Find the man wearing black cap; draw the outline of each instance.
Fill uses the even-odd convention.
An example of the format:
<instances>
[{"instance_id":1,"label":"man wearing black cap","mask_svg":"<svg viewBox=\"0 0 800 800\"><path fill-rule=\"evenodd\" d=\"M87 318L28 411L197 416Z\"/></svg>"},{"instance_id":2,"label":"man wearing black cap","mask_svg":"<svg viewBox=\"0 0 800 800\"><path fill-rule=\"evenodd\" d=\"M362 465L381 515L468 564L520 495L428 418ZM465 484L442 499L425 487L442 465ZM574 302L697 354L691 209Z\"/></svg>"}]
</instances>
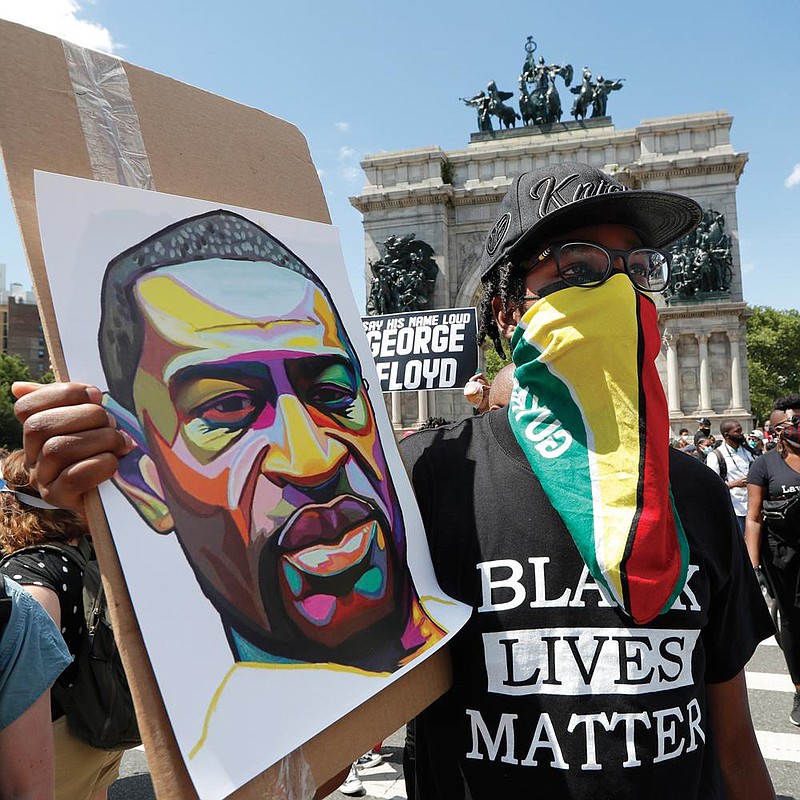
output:
<instances>
[{"instance_id":1,"label":"man wearing black cap","mask_svg":"<svg viewBox=\"0 0 800 800\"><path fill-rule=\"evenodd\" d=\"M584 164L558 164L527 172L513 181L483 250L481 329L501 353L510 339L516 368L509 407L405 439L400 445L419 501L439 582L446 592L474 606L472 618L452 643L453 688L416 719L416 797L425 800L538 796L550 798L774 798L749 717L743 669L759 640L771 634L771 624L745 556L725 488L697 461L668 447L668 411L655 363L661 344L652 292L662 291L669 278L669 255L660 249L691 230L701 218L700 206L688 198L663 192L628 190L612 177ZM87 390L19 387L17 412L32 432L26 444L42 493L59 504L79 504L81 493L112 473L125 442L98 419L88 425ZM65 431L81 431L81 445L71 457L44 444Z\"/></svg>"},{"instance_id":2,"label":"man wearing black cap","mask_svg":"<svg viewBox=\"0 0 800 800\"><path fill-rule=\"evenodd\" d=\"M452 644L454 687L416 720L416 796L420 798L564 797L763 798L774 796L750 723L742 670L758 642L771 633L725 491L697 461L668 447L669 411L655 364L661 343L652 293L664 289L669 279L669 255L661 249L693 228L702 214L689 198L661 192L629 191L610 176L582 164L562 164L528 172L514 180L485 243L482 265L481 331L502 354L510 339L516 369L510 406L441 431L416 434L400 443L424 518L437 575L444 590L475 607L474 615Z\"/></svg>"},{"instance_id":3,"label":"man wearing black cap","mask_svg":"<svg viewBox=\"0 0 800 800\"><path fill-rule=\"evenodd\" d=\"M707 417L702 417L698 419L698 429L694 435L694 443L696 447L702 438L703 439L709 438L711 431L711 420Z\"/></svg>"}]
</instances>

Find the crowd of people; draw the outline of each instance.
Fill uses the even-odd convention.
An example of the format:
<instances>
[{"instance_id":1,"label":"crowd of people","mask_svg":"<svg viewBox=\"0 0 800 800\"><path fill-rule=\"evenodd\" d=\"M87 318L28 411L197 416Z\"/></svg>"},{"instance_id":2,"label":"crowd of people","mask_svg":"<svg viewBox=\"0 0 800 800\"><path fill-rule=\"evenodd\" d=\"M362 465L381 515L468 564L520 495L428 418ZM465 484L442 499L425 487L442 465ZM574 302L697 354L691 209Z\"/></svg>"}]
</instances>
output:
<instances>
[{"instance_id":1,"label":"crowd of people","mask_svg":"<svg viewBox=\"0 0 800 800\"><path fill-rule=\"evenodd\" d=\"M682 798L766 800L775 796L748 710L744 669L759 642L775 632L756 576L763 571L781 607L781 638L793 681L799 683L797 527L783 501L800 491L800 397L781 401L761 434L778 446L756 456L737 421L722 421L718 457L707 418L692 438L686 429L669 448L667 401L654 364L662 343L652 293L664 290L669 278L669 244L693 229L703 216L697 202L665 191L627 190L615 178L585 164L560 163L526 172L513 181L482 251L480 333L503 356L510 347L515 363L490 388L476 376L471 394L481 412L462 422L433 426L401 440L400 449L418 501L437 578L444 592L474 608L467 625L450 641L453 687L416 718L406 776L411 800L455 800L538 795L551 798ZM102 411L98 389L75 382L47 385L15 384L16 412L25 427L25 450L5 487L19 517L35 507L44 518L69 515L53 535L74 547L82 538L83 495L114 474L133 443ZM38 779L51 788L28 794L11 786L0 763L0 797L52 797L54 732L59 762L58 708L49 709L48 688L68 668L69 656L55 624L70 642L69 607L47 561L17 560L9 577L33 587L41 604L39 615L11 580L6 583L16 604L0 646L0 746L11 728L30 716L42 763ZM116 767L108 761L92 767L93 781L80 800L101 795ZM26 625L28 648L6 652L24 613L35 618ZM6 709L8 680L24 686L26 700ZM19 661L31 649L39 654L36 670ZM315 434L320 442L337 438L320 424ZM20 540L3 537L4 552L14 552ZM790 519L783 529L764 513Z\"/></svg>"},{"instance_id":2,"label":"crowd of people","mask_svg":"<svg viewBox=\"0 0 800 800\"><path fill-rule=\"evenodd\" d=\"M713 434L711 428L711 419L702 416L698 421L698 427L694 434L690 434L689 429L684 427L680 428L677 436L670 439L671 446L697 458L705 462L709 453L722 445L725 437L721 429L718 437ZM761 428L756 428L744 437L746 449L755 457L777 446L778 438L767 418Z\"/></svg>"}]
</instances>

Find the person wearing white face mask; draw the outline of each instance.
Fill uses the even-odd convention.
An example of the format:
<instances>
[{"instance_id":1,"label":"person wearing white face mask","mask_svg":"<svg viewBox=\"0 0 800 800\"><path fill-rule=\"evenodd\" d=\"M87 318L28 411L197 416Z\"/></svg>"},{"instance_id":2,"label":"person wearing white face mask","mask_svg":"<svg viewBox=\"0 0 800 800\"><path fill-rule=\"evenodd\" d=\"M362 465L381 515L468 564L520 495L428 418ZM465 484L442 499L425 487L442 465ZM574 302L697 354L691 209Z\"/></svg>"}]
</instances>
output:
<instances>
[{"instance_id":1,"label":"person wearing white face mask","mask_svg":"<svg viewBox=\"0 0 800 800\"><path fill-rule=\"evenodd\" d=\"M748 444L754 457L758 457L764 453L765 436L762 430L756 429L748 435Z\"/></svg>"}]
</instances>

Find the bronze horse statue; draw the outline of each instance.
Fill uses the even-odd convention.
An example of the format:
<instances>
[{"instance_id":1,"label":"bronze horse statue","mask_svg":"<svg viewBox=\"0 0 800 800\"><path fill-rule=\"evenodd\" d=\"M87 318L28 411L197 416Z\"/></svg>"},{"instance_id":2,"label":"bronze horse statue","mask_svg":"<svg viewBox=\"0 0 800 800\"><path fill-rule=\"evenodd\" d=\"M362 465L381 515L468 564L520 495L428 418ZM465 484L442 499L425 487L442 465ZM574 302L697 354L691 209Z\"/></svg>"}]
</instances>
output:
<instances>
[{"instance_id":1,"label":"bronze horse statue","mask_svg":"<svg viewBox=\"0 0 800 800\"><path fill-rule=\"evenodd\" d=\"M528 90L526 80L524 74L519 80L520 95L519 96L519 107L522 120L524 125L539 125L545 123L547 107L545 100L539 92L534 92L532 95Z\"/></svg>"},{"instance_id":2,"label":"bronze horse statue","mask_svg":"<svg viewBox=\"0 0 800 800\"><path fill-rule=\"evenodd\" d=\"M583 120L586 116L593 99L594 91L591 81L591 72L584 66L582 81L580 87L573 87L569 90L574 94L578 95L574 101L572 109L572 114L576 121L580 118Z\"/></svg>"},{"instance_id":3,"label":"bronze horse statue","mask_svg":"<svg viewBox=\"0 0 800 800\"><path fill-rule=\"evenodd\" d=\"M507 128L511 127L515 127L516 121L521 119L520 115L511 107L504 104L500 103L491 113L498 118L501 124Z\"/></svg>"},{"instance_id":4,"label":"bronze horse statue","mask_svg":"<svg viewBox=\"0 0 800 800\"><path fill-rule=\"evenodd\" d=\"M567 87L570 85L573 75L573 69L570 63L560 67L551 67L548 73L548 85L545 97L547 105L547 121L552 123L561 120L562 112L562 108L559 94L556 88L555 81L557 76L562 77Z\"/></svg>"},{"instance_id":5,"label":"bronze horse statue","mask_svg":"<svg viewBox=\"0 0 800 800\"><path fill-rule=\"evenodd\" d=\"M516 120L521 119L520 115L511 107L502 102L513 97L513 93L499 90L494 81L490 81L488 85L488 95L490 99L489 110L489 114L497 117L501 125L505 125L506 128L515 127Z\"/></svg>"}]
</instances>

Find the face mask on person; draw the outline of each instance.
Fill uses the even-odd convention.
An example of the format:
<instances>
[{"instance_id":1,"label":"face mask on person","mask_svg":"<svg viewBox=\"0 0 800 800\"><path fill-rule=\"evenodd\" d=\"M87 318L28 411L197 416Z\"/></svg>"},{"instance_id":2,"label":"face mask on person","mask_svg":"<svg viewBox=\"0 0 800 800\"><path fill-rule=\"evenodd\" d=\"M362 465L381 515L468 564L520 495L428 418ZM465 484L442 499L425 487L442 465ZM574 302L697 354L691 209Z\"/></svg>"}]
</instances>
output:
<instances>
[{"instance_id":1,"label":"face mask on person","mask_svg":"<svg viewBox=\"0 0 800 800\"><path fill-rule=\"evenodd\" d=\"M793 416L781 431L781 439L793 447L796 451L800 451L800 417L796 416Z\"/></svg>"},{"instance_id":2,"label":"face mask on person","mask_svg":"<svg viewBox=\"0 0 800 800\"><path fill-rule=\"evenodd\" d=\"M628 276L618 273L596 288L569 287L540 299L522 317L512 340L515 386L509 407L510 426L548 498L562 519L592 575L637 622L643 624L671 605L686 580L686 538L670 497L666 430L669 424L667 401L655 364L661 344L655 303L635 289Z\"/></svg>"},{"instance_id":3,"label":"face mask on person","mask_svg":"<svg viewBox=\"0 0 800 800\"><path fill-rule=\"evenodd\" d=\"M743 444L746 440L743 434L730 434L728 437L730 441L734 443L737 447Z\"/></svg>"}]
</instances>

